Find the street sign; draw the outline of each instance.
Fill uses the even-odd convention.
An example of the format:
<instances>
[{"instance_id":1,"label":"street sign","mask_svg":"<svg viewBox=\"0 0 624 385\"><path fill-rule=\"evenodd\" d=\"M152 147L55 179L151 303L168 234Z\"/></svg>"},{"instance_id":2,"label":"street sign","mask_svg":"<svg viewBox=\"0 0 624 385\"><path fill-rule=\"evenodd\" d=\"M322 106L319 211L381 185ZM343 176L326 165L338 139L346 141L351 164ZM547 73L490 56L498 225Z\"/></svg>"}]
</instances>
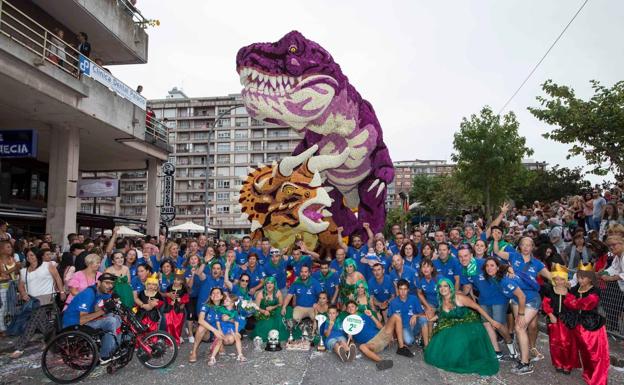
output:
<instances>
[{"instance_id":1,"label":"street sign","mask_svg":"<svg viewBox=\"0 0 624 385\"><path fill-rule=\"evenodd\" d=\"M175 166L169 162L165 162L162 166L162 173L164 174L163 181L163 196L161 210L160 208L161 219L163 222L168 223L172 222L175 218L174 195L174 182Z\"/></svg>"},{"instance_id":2,"label":"street sign","mask_svg":"<svg viewBox=\"0 0 624 385\"><path fill-rule=\"evenodd\" d=\"M37 157L37 131L33 130L4 130L0 132L0 158L12 158Z\"/></svg>"}]
</instances>

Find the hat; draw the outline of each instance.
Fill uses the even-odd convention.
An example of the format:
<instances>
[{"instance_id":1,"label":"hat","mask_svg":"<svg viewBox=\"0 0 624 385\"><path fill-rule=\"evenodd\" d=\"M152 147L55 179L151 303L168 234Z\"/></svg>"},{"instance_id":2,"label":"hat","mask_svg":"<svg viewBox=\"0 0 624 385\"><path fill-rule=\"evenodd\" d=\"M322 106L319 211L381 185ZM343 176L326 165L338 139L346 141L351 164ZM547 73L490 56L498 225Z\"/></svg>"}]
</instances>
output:
<instances>
[{"instance_id":1,"label":"hat","mask_svg":"<svg viewBox=\"0 0 624 385\"><path fill-rule=\"evenodd\" d=\"M567 280L568 278L568 269L564 266L558 263L555 263L552 268L551 272L551 276L553 279L556 278L561 278Z\"/></svg>"},{"instance_id":2,"label":"hat","mask_svg":"<svg viewBox=\"0 0 624 385\"><path fill-rule=\"evenodd\" d=\"M111 273L102 273L98 278L99 281L110 281L114 282L116 281L118 277L115 275Z\"/></svg>"},{"instance_id":3,"label":"hat","mask_svg":"<svg viewBox=\"0 0 624 385\"><path fill-rule=\"evenodd\" d=\"M154 273L146 279L145 284L157 284L157 286L159 282L158 279L158 274L156 273Z\"/></svg>"},{"instance_id":4,"label":"hat","mask_svg":"<svg viewBox=\"0 0 624 385\"><path fill-rule=\"evenodd\" d=\"M185 275L186 271L183 269L176 269L174 279L179 279L183 280L185 279Z\"/></svg>"}]
</instances>

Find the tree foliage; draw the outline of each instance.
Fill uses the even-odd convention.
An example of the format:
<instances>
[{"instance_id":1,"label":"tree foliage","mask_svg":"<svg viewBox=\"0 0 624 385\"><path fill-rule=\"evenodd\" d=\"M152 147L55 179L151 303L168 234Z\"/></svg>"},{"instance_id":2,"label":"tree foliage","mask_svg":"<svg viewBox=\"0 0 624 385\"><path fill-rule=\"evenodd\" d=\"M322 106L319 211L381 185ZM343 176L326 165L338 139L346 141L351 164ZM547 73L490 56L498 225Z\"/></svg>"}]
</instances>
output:
<instances>
[{"instance_id":1,"label":"tree foliage","mask_svg":"<svg viewBox=\"0 0 624 385\"><path fill-rule=\"evenodd\" d=\"M412 215L409 211L405 212L402 207L396 207L388 210L386 217L386 221L385 225L384 232L387 236L391 236L391 229L392 225L396 224L400 224L402 231L405 224L408 224L408 228L411 228L410 224Z\"/></svg>"},{"instance_id":2,"label":"tree foliage","mask_svg":"<svg viewBox=\"0 0 624 385\"><path fill-rule=\"evenodd\" d=\"M454 153L451 158L457 163L457 177L463 182L467 192L478 199L483 207L487 218L491 217L492 208L500 204L508 195L517 177L523 173L522 159L532 154L533 150L525 146L527 140L518 134L519 124L514 113L510 112L502 117L493 113L489 106L485 106L478 115L474 114L468 119L464 117L460 125L460 131L454 134Z\"/></svg>"},{"instance_id":3,"label":"tree foliage","mask_svg":"<svg viewBox=\"0 0 624 385\"><path fill-rule=\"evenodd\" d=\"M547 202L557 200L563 197L574 195L578 195L591 188L591 183L584 179L584 173L580 167L571 169L557 165L550 169L538 170L526 170L523 177L517 179L518 183L512 190L510 194L510 198L515 200L517 206L529 206L536 200Z\"/></svg>"},{"instance_id":4,"label":"tree foliage","mask_svg":"<svg viewBox=\"0 0 624 385\"><path fill-rule=\"evenodd\" d=\"M420 175L416 176L412 182L412 189L410 193L410 201L419 203L421 212L426 215L448 217L453 218L460 214L464 210L470 208L475 203L455 174L449 174L447 175L438 175L434 176Z\"/></svg>"},{"instance_id":5,"label":"tree foliage","mask_svg":"<svg viewBox=\"0 0 624 385\"><path fill-rule=\"evenodd\" d=\"M560 86L548 80L541 86L547 96L536 96L542 108L528 107L529 111L540 120L559 127L542 136L558 142L572 145L569 151L568 158L577 155L583 156L589 165L593 166L592 173L599 175L605 175L609 170L618 175L624 175L624 81L617 82L612 88L601 86L599 82L594 80L590 82L594 91L594 95L586 101L576 97L573 89L567 86Z\"/></svg>"}]
</instances>

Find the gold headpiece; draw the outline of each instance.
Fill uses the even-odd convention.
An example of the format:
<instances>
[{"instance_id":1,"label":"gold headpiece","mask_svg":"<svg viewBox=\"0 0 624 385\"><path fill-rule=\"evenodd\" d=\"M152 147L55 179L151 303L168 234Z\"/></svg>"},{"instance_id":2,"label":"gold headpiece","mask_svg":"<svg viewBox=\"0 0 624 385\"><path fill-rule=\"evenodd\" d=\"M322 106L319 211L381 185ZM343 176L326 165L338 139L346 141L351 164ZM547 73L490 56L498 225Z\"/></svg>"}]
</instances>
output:
<instances>
[{"instance_id":1,"label":"gold headpiece","mask_svg":"<svg viewBox=\"0 0 624 385\"><path fill-rule=\"evenodd\" d=\"M149 276L146 280L145 284L157 284L158 286L159 280L158 282L158 277L157 273L152 274L154 275Z\"/></svg>"},{"instance_id":2,"label":"gold headpiece","mask_svg":"<svg viewBox=\"0 0 624 385\"><path fill-rule=\"evenodd\" d=\"M583 262L580 262L577 268L578 271L583 271L592 272L594 271L593 266L591 263L584 264Z\"/></svg>"},{"instance_id":3,"label":"gold headpiece","mask_svg":"<svg viewBox=\"0 0 624 385\"><path fill-rule=\"evenodd\" d=\"M179 269L179 268L175 270L175 274L176 278L178 276L182 276L184 278L186 271L183 269Z\"/></svg>"},{"instance_id":4,"label":"gold headpiece","mask_svg":"<svg viewBox=\"0 0 624 385\"><path fill-rule=\"evenodd\" d=\"M553 279L558 277L567 280L568 278L568 268L558 263L556 263L552 266L551 275Z\"/></svg>"}]
</instances>

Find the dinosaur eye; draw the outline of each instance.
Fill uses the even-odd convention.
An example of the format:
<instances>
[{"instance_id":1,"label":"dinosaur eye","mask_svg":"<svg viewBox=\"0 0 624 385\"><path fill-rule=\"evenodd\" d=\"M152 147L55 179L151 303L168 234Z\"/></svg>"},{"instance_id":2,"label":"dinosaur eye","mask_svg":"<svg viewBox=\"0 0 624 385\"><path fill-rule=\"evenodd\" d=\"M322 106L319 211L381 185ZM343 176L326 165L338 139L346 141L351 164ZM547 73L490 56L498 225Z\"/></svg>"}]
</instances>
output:
<instances>
[{"instance_id":1,"label":"dinosaur eye","mask_svg":"<svg viewBox=\"0 0 624 385\"><path fill-rule=\"evenodd\" d=\"M297 52L297 46L293 45L291 45L288 50L289 50L289 52L293 54Z\"/></svg>"},{"instance_id":2,"label":"dinosaur eye","mask_svg":"<svg viewBox=\"0 0 624 385\"><path fill-rule=\"evenodd\" d=\"M305 197L308 198L310 197L310 192L308 191L307 190L304 194Z\"/></svg>"},{"instance_id":3,"label":"dinosaur eye","mask_svg":"<svg viewBox=\"0 0 624 385\"><path fill-rule=\"evenodd\" d=\"M287 185L282 188L282 192L286 195L291 195L293 194L295 190L294 186L288 185Z\"/></svg>"}]
</instances>

